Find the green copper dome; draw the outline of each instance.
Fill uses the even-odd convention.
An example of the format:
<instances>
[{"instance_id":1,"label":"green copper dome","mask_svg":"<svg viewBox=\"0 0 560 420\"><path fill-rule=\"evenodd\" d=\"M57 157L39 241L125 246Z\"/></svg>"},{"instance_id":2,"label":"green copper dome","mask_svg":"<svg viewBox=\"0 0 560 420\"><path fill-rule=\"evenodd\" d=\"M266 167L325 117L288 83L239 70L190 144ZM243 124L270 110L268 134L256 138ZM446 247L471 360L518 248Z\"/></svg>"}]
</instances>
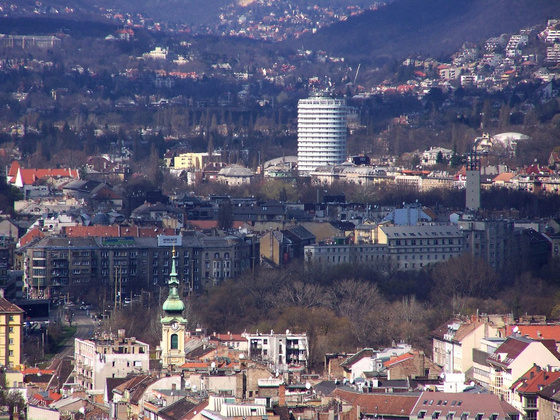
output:
<instances>
[{"instance_id":1,"label":"green copper dome","mask_svg":"<svg viewBox=\"0 0 560 420\"><path fill-rule=\"evenodd\" d=\"M185 308L185 306L183 302L178 296L176 297L170 295L166 300L164 303L162 308L164 312L171 313L169 312L174 313L178 312L181 313Z\"/></svg>"}]
</instances>

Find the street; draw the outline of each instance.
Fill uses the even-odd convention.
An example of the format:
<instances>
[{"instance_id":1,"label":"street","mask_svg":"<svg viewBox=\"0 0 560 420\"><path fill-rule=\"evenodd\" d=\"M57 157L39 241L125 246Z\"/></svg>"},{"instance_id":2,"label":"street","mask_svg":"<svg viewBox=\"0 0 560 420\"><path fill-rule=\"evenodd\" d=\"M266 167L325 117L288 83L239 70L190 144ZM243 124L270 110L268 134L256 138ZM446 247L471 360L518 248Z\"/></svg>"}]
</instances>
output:
<instances>
[{"instance_id":1,"label":"street","mask_svg":"<svg viewBox=\"0 0 560 420\"><path fill-rule=\"evenodd\" d=\"M61 346L61 350L55 355L51 361L50 366L55 366L57 362L67 356L73 356L74 350L74 338L89 339L93 335L95 327L94 320L89 316L88 316L84 310L76 310L73 320L73 325L77 326L76 332L73 336L66 340L66 342Z\"/></svg>"}]
</instances>

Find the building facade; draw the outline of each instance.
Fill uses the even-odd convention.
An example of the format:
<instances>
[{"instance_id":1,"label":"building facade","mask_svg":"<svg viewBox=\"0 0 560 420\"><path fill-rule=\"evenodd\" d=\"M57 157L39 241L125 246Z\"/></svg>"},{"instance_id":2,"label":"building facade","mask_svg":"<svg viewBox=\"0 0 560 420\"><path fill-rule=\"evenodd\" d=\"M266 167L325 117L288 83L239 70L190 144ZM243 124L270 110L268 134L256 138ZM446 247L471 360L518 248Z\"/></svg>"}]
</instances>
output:
<instances>
[{"instance_id":1,"label":"building facade","mask_svg":"<svg viewBox=\"0 0 560 420\"><path fill-rule=\"evenodd\" d=\"M162 338L159 350L162 367L165 368L175 366L179 366L185 363L185 344L187 320L182 316L185 306L179 294L179 287L180 283L176 267L177 257L175 249L173 249L173 259L170 277L168 282L169 290L169 294L162 307L163 315L161 319L162 331Z\"/></svg>"},{"instance_id":2,"label":"building facade","mask_svg":"<svg viewBox=\"0 0 560 420\"><path fill-rule=\"evenodd\" d=\"M19 367L21 364L21 358L23 338L23 321L24 311L16 305L11 303L1 295L0 298L0 364L4 367Z\"/></svg>"},{"instance_id":3,"label":"building facade","mask_svg":"<svg viewBox=\"0 0 560 420\"><path fill-rule=\"evenodd\" d=\"M75 296L89 287L101 285L114 285L118 282L118 290L125 294L142 289L149 290L165 284L170 274L172 262L172 247L176 246L177 258L177 268L189 291L201 292L205 289L218 285L224 280L238 276L244 271L252 268L259 255L258 242L255 236L250 235L210 236L192 232L188 232L182 235L161 235L157 237L95 237L73 238L52 236L41 239L21 249L24 268L24 279L29 297L37 298L55 298L69 294Z\"/></svg>"},{"instance_id":4,"label":"building facade","mask_svg":"<svg viewBox=\"0 0 560 420\"><path fill-rule=\"evenodd\" d=\"M347 134L347 108L345 100L322 97L313 97L315 98L301 99L298 103L298 169L301 174L307 174L321 166L332 165L338 165L346 160L347 150L346 144Z\"/></svg>"},{"instance_id":5,"label":"building facade","mask_svg":"<svg viewBox=\"0 0 560 420\"><path fill-rule=\"evenodd\" d=\"M134 338L125 338L125 330L119 330L116 338L111 334L104 334L100 337L89 340L75 339L74 359L75 363L74 371L77 383L87 391L100 393L104 390L107 378L125 378L129 373L149 372L149 345Z\"/></svg>"},{"instance_id":6,"label":"building facade","mask_svg":"<svg viewBox=\"0 0 560 420\"><path fill-rule=\"evenodd\" d=\"M265 362L276 371L283 372L289 371L290 366L299 367L306 366L309 355L309 348L307 334L295 334L287 330L285 334L275 334L272 330L270 334L263 334L259 333L253 334L245 334L249 344L249 358L261 362Z\"/></svg>"}]
</instances>

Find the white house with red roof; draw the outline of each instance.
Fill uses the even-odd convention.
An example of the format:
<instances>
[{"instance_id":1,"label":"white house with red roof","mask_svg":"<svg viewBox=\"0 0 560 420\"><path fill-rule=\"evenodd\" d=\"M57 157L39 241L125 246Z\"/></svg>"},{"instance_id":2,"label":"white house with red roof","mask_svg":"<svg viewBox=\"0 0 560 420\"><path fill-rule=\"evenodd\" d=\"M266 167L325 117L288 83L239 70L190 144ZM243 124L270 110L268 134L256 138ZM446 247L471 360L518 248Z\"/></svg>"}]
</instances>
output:
<instances>
[{"instance_id":1,"label":"white house with red roof","mask_svg":"<svg viewBox=\"0 0 560 420\"><path fill-rule=\"evenodd\" d=\"M550 366L557 369L560 368L560 355L556 349L556 343L552 340L534 340L523 337L513 336L507 338L505 342L498 347L495 352L489 355L486 360L487 364L491 367L489 380L491 392L500 396L509 402L511 397L510 390L517 380L523 375L535 364L542 366Z\"/></svg>"},{"instance_id":2,"label":"white house with red roof","mask_svg":"<svg viewBox=\"0 0 560 420\"><path fill-rule=\"evenodd\" d=\"M64 168L48 169L28 169L22 168L18 161L13 161L7 175L7 183L22 189L26 186L32 185L39 180L50 178L54 178L58 179L67 178L79 179L79 173L77 169Z\"/></svg>"},{"instance_id":3,"label":"white house with red roof","mask_svg":"<svg viewBox=\"0 0 560 420\"><path fill-rule=\"evenodd\" d=\"M510 390L510 399L511 403L515 408L524 413L525 419L537 420L539 416L538 401L538 392L547 386L560 379L560 371L543 368L537 365L533 365L522 377L515 381Z\"/></svg>"},{"instance_id":4,"label":"white house with red roof","mask_svg":"<svg viewBox=\"0 0 560 420\"><path fill-rule=\"evenodd\" d=\"M505 326L503 330L504 332L504 336L509 336L514 335L533 339L534 340L541 340L545 339L550 340L554 340L556 344L556 349L560 352L560 324L546 324L542 323L534 324L522 324L518 323Z\"/></svg>"}]
</instances>

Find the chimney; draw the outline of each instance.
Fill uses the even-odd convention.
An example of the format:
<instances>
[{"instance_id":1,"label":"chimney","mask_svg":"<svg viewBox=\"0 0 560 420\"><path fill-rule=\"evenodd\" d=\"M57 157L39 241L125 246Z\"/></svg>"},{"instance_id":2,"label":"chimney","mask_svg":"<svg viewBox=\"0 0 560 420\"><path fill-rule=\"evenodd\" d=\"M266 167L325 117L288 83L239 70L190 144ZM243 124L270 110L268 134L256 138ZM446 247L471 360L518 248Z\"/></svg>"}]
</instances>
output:
<instances>
[{"instance_id":1,"label":"chimney","mask_svg":"<svg viewBox=\"0 0 560 420\"><path fill-rule=\"evenodd\" d=\"M279 385L279 406L284 406L286 405L285 390L285 384L283 383Z\"/></svg>"},{"instance_id":2,"label":"chimney","mask_svg":"<svg viewBox=\"0 0 560 420\"><path fill-rule=\"evenodd\" d=\"M118 329L117 337L120 339L124 339L125 337L125 329Z\"/></svg>"},{"instance_id":3,"label":"chimney","mask_svg":"<svg viewBox=\"0 0 560 420\"><path fill-rule=\"evenodd\" d=\"M5 293L4 289L0 289L0 297L3 298L4 298L4 293Z\"/></svg>"}]
</instances>

